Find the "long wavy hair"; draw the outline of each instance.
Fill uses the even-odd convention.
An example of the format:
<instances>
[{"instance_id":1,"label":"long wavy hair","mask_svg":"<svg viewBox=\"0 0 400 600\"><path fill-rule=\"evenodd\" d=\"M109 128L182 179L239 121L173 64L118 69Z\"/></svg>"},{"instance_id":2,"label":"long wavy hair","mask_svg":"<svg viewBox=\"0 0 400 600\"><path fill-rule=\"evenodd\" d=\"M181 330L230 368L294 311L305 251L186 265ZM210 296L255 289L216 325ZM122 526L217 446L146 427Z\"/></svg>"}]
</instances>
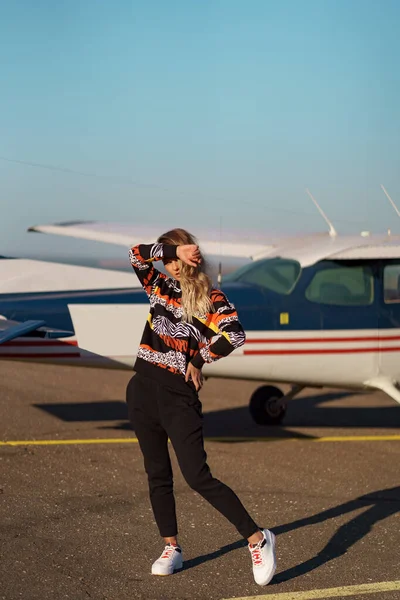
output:
<instances>
[{"instance_id":1,"label":"long wavy hair","mask_svg":"<svg viewBox=\"0 0 400 600\"><path fill-rule=\"evenodd\" d=\"M182 298L183 320L191 323L194 316L203 316L208 312L212 311L213 307L210 299L210 295L212 286L211 280L207 273L207 265L201 252L201 263L194 267L187 264L178 259L180 270L180 282L182 293ZM188 245L193 244L198 245L196 238L186 230L180 228L176 228L165 233L158 238L159 243L174 245Z\"/></svg>"}]
</instances>

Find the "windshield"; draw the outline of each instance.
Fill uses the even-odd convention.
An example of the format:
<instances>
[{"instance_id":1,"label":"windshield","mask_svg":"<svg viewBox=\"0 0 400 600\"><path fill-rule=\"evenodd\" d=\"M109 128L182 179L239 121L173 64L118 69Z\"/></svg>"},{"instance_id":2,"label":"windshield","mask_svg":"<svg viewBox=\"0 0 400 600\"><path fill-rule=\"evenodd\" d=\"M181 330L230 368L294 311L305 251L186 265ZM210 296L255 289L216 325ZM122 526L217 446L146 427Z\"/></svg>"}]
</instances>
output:
<instances>
[{"instance_id":1,"label":"windshield","mask_svg":"<svg viewBox=\"0 0 400 600\"><path fill-rule=\"evenodd\" d=\"M265 259L250 263L231 273L223 278L223 283L234 282L238 282L256 285L279 294L290 294L294 288L300 275L301 267L298 262L290 259L272 258L274 259Z\"/></svg>"}]
</instances>

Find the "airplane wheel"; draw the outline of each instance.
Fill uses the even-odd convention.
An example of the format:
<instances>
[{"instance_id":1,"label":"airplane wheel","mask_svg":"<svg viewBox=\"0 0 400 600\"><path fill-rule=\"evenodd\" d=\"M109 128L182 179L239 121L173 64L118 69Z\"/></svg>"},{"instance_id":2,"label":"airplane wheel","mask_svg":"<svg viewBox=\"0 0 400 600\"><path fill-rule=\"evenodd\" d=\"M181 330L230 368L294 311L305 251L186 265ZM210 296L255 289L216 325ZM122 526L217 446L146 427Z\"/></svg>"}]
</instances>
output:
<instances>
[{"instance_id":1,"label":"airplane wheel","mask_svg":"<svg viewBox=\"0 0 400 600\"><path fill-rule=\"evenodd\" d=\"M287 405L276 402L285 395L280 389L273 386L266 385L258 388L253 394L250 400L249 408L251 416L256 423L260 425L277 425L281 423L286 413Z\"/></svg>"}]
</instances>

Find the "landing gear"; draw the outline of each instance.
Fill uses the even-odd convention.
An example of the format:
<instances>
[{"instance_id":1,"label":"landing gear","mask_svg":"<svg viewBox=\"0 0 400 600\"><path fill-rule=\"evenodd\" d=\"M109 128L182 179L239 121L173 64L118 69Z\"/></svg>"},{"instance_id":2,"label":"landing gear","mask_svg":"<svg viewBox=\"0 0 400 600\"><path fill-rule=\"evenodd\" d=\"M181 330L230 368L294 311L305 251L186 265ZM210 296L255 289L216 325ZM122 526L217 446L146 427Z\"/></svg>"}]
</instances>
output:
<instances>
[{"instance_id":1,"label":"landing gear","mask_svg":"<svg viewBox=\"0 0 400 600\"><path fill-rule=\"evenodd\" d=\"M291 399L302 390L304 386L293 386L291 390L285 395L279 388L269 385L265 385L258 388L251 397L249 407L250 413L254 421L259 425L279 425L285 416L287 408L287 401Z\"/></svg>"},{"instance_id":2,"label":"landing gear","mask_svg":"<svg viewBox=\"0 0 400 600\"><path fill-rule=\"evenodd\" d=\"M286 411L286 403L281 404L280 400L284 394L280 389L273 386L264 385L258 388L251 397L249 406L250 414L255 422L260 425L275 425L280 423L284 418Z\"/></svg>"}]
</instances>

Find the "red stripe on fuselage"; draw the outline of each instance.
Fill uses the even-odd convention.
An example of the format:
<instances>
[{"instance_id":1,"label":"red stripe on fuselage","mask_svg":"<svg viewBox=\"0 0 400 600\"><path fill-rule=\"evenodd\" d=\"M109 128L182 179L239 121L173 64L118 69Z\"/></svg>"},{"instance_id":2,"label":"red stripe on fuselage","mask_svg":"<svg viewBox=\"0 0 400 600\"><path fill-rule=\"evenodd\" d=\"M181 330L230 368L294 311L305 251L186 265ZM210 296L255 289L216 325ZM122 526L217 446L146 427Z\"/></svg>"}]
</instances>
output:
<instances>
[{"instance_id":1,"label":"red stripe on fuselage","mask_svg":"<svg viewBox=\"0 0 400 600\"><path fill-rule=\"evenodd\" d=\"M400 351L400 347L389 347L381 348L377 346L370 348L334 348L330 349L326 348L320 349L305 349L261 350L245 350L243 354L246 355L294 355L307 354L311 355L324 354L349 354L377 352L395 352Z\"/></svg>"},{"instance_id":2,"label":"red stripe on fuselage","mask_svg":"<svg viewBox=\"0 0 400 600\"><path fill-rule=\"evenodd\" d=\"M20 341L17 340L5 342L0 346L5 347L39 347L43 346L48 347L62 347L67 345L74 346L78 346L77 341L44 341L46 340L40 341Z\"/></svg>"},{"instance_id":3,"label":"red stripe on fuselage","mask_svg":"<svg viewBox=\"0 0 400 600\"><path fill-rule=\"evenodd\" d=\"M81 356L79 352L59 353L4 353L0 352L0 360L6 358L14 358L12 359L19 358L71 358L69 357L78 358Z\"/></svg>"}]
</instances>

